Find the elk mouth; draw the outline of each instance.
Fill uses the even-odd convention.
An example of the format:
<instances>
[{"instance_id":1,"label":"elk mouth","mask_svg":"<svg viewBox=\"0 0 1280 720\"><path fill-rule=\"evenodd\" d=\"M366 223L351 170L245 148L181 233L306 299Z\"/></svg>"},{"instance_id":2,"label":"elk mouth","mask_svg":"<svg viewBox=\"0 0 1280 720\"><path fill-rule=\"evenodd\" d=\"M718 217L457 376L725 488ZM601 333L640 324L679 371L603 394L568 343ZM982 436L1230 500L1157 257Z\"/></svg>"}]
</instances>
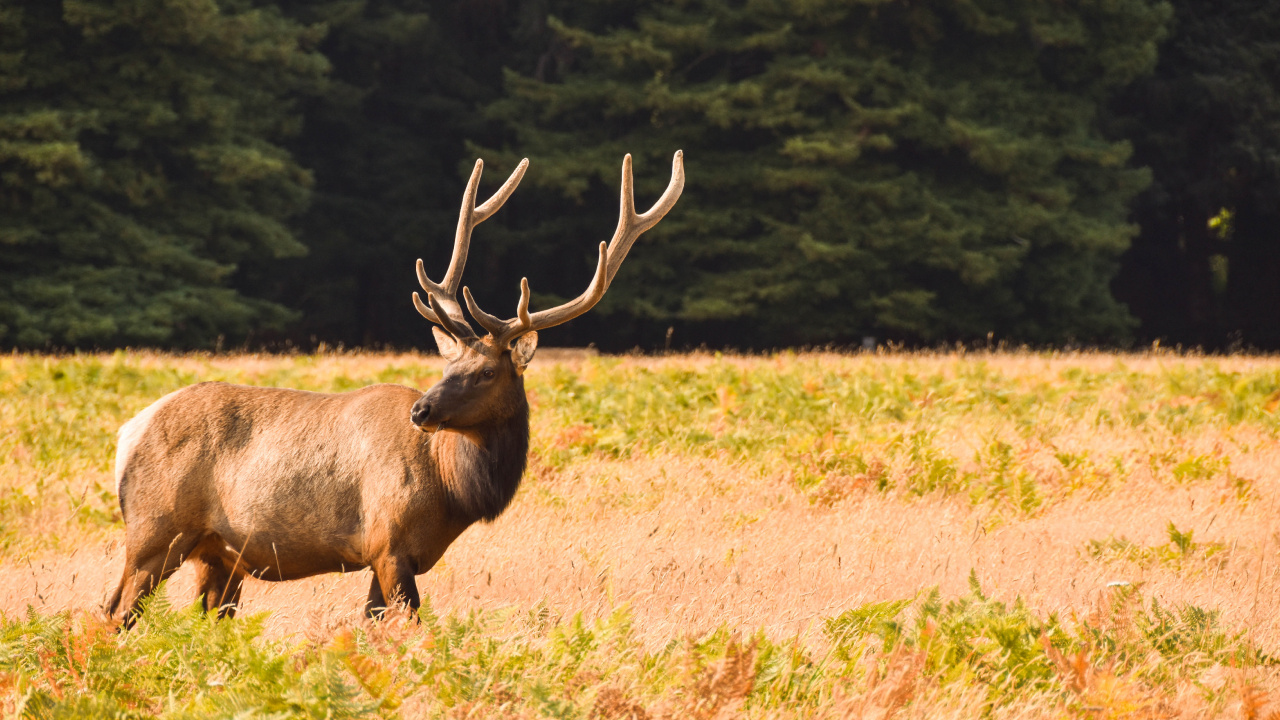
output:
<instances>
[{"instance_id":1,"label":"elk mouth","mask_svg":"<svg viewBox=\"0 0 1280 720\"><path fill-rule=\"evenodd\" d=\"M429 434L437 433L446 428L447 421L443 421L433 422L424 418L421 422L415 420L411 420L412 424L419 430L424 433Z\"/></svg>"},{"instance_id":2,"label":"elk mouth","mask_svg":"<svg viewBox=\"0 0 1280 720\"><path fill-rule=\"evenodd\" d=\"M422 433L433 434L442 431L445 427L447 423L444 421L436 423L413 423Z\"/></svg>"}]
</instances>

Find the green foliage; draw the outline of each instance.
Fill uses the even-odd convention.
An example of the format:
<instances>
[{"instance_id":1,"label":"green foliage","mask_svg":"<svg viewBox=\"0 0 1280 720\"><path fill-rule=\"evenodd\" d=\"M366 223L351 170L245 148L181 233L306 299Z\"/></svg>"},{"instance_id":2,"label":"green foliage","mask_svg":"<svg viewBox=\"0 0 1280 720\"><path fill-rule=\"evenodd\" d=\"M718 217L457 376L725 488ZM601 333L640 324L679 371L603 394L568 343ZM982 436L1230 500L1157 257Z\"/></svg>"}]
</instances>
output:
<instances>
[{"instance_id":1,"label":"green foliage","mask_svg":"<svg viewBox=\"0 0 1280 720\"><path fill-rule=\"evenodd\" d=\"M861 660L861 648L857 643L866 636L878 636L885 647L893 648L902 638L902 627L897 618L912 604L912 600L888 600L869 603L847 610L835 617L827 619L824 624L824 632L833 644L833 657L845 663Z\"/></svg>"},{"instance_id":2,"label":"green foliage","mask_svg":"<svg viewBox=\"0 0 1280 720\"><path fill-rule=\"evenodd\" d=\"M855 673L868 657L882 666L913 650L920 673L937 678L943 686L977 686L990 705L998 706L1035 691L1088 696L1089 684L1105 668L1160 686L1189 671L1218 664L1245 667L1274 663L1241 633L1223 630L1218 613L1187 604L1168 611L1153 597L1148 606L1135 588L1118 588L1107 601L1107 612L1100 623L1035 614L1017 597L1011 606L984 595L975 572L970 575L970 594L945 602L936 588L913 601L885 601L853 608L826 622L826 633L833 646L832 656L845 674ZM1150 654L1157 653L1163 662L1148 663Z\"/></svg>"},{"instance_id":3,"label":"green foliage","mask_svg":"<svg viewBox=\"0 0 1280 720\"><path fill-rule=\"evenodd\" d=\"M204 614L196 604L177 612L168 607L161 592L149 599L147 611L135 630L123 635L88 616L30 614L24 619L0 618L0 673L7 675L18 704L15 716L39 718L112 717L153 717L176 718L261 716L309 718L375 717L376 704L362 696L336 652L263 641L260 637L265 615L222 623Z\"/></svg>"},{"instance_id":4,"label":"green foliage","mask_svg":"<svg viewBox=\"0 0 1280 720\"><path fill-rule=\"evenodd\" d=\"M1194 530L1180 531L1171 520L1167 528L1169 541L1166 545L1146 546L1135 543L1123 537L1113 537L1104 541L1090 540L1086 549L1090 556L1105 562L1129 562L1141 567L1162 565L1179 569L1189 566L1194 560L1202 565L1209 563L1219 570L1227 561L1226 546L1219 542L1198 543L1194 541Z\"/></svg>"},{"instance_id":5,"label":"green foliage","mask_svg":"<svg viewBox=\"0 0 1280 720\"><path fill-rule=\"evenodd\" d=\"M592 360L580 373L558 367L532 385L541 405L554 414L558 436L548 447L534 446L539 459L557 466L592 452L621 457L637 450L715 455L727 452L738 461L782 474L816 503L828 504L865 489L904 492L912 495L955 494L1027 515L1072 491L1104 491L1128 473L1126 459L1058 452L1059 474L1032 467L1018 456L1019 447L1052 440L1079 419L1114 415L1135 426L1180 435L1242 422L1257 423L1275 433L1276 417L1268 408L1279 378L1271 371L1256 375L1222 372L1211 365L1169 368L1164 376L1117 368L1108 372L1066 368L1054 381L1028 385L986 368L980 359L958 361L952 373L922 375L909 363L870 362L843 366L803 360L787 361L785 354L772 363L713 362L696 370L679 363L657 368L608 359ZM1018 426L1022 440L994 438L968 461L945 443L948 432L998 419ZM1178 451L1168 461L1153 459L1154 469L1176 483L1219 480L1224 461ZM1178 405L1178 413L1167 413L1172 399L1188 396L1213 400ZM1044 407L1066 407L1056 419L1045 418Z\"/></svg>"},{"instance_id":6,"label":"green foliage","mask_svg":"<svg viewBox=\"0 0 1280 720\"><path fill-rule=\"evenodd\" d=\"M1012 605L987 597L972 574L968 594L946 601L935 588L912 600L888 600L854 607L824 622L830 650L820 655L796 640L773 641L760 632L745 643L724 628L650 650L635 637L628 608L620 607L594 621L554 618L541 606L523 614L513 609L440 616L425 601L417 622L398 615L374 625L346 626L311 639L268 640L261 635L265 616L215 621L194 606L175 611L157 593L134 630L122 634L84 614L0 618L0 685L16 700L15 717L272 717L289 718L438 717L461 712L479 714L523 712L558 717L607 716L609 708L650 709L675 716L710 716L719 708L736 707L749 716L806 715L838 698L873 691L886 672L898 672L897 705L918 700L911 688L927 682L948 696L981 698L986 709L997 709L1038 694L1068 705L1098 703L1097 677L1111 677L1151 690L1198 677L1195 673L1217 665L1248 667L1274 664L1242 634L1222 629L1218 613L1189 605L1166 609L1153 597L1148 604L1135 589L1120 589L1108 600L1106 620L1094 623L1036 614L1017 598Z\"/></svg>"},{"instance_id":7,"label":"green foliage","mask_svg":"<svg viewBox=\"0 0 1280 720\"><path fill-rule=\"evenodd\" d=\"M1228 632L1221 627L1219 612L1187 604L1170 610L1163 609L1156 598L1151 598L1149 609L1139 613L1137 625L1144 641L1168 660L1176 662L1193 662L1204 666L1218 664L1247 667L1263 664L1272 665L1276 662L1250 643L1244 631Z\"/></svg>"},{"instance_id":8,"label":"green foliage","mask_svg":"<svg viewBox=\"0 0 1280 720\"><path fill-rule=\"evenodd\" d=\"M262 323L280 323L290 316L282 307L243 297L227 285L231 273L246 258L295 256L305 252L285 223L306 204L310 177L277 142L298 128L292 96L319 86L328 63L308 47L320 33L284 19L277 10L238 0L62 0L6 3L0 19L0 345L19 347L145 345L186 347L212 345L223 334L239 338Z\"/></svg>"},{"instance_id":9,"label":"green foliage","mask_svg":"<svg viewBox=\"0 0 1280 720\"><path fill-rule=\"evenodd\" d=\"M619 158L634 152L642 206L664 186L671 151L685 149L690 182L676 211L643 240L597 311L548 334L550 343L614 348L709 345L748 347L859 342L864 335L920 343L1000 337L1036 343L1126 343L1138 337L1218 347L1280 347L1276 198L1280 197L1280 102L1275 81L1280 10L1255 0L1090 0L1086 2L787 2L581 3L562 0L448 4L409 0L9 0L0 14L0 346L24 348L142 346L209 347L228 342L422 346L426 328L406 300L418 256L437 275L447 258L460 191L476 154L489 161L486 190L527 154L534 162L524 188L478 235L466 281L486 307L513 307L520 276L531 277L536 308L576 296L591 276L595 244L613 228Z\"/></svg>"},{"instance_id":10,"label":"green foliage","mask_svg":"<svg viewBox=\"0 0 1280 720\"><path fill-rule=\"evenodd\" d=\"M488 307L512 307L520 277L531 277L539 307L580 293L592 273L595 243L613 227L619 159L634 152L642 205L664 185L671 151L685 149L690 182L674 213L645 238L596 312L548 334L554 344L630 347L858 343L865 335L924 344L995 336L1037 343L1127 343L1141 318L1140 337L1219 346L1278 346L1280 243L1273 241L1280 173L1275 37L1280 10L1251 0L936 2L585 3L532 1L451 5L414 0L11 0L0 11L0 344L23 348L122 346L207 347L230 341L421 345L427 333L405 299L418 256L436 273L446 261L460 190L476 154L489 160L487 189L527 154L534 167L507 210L480 230L466 281Z\"/></svg>"},{"instance_id":11,"label":"green foliage","mask_svg":"<svg viewBox=\"0 0 1280 720\"><path fill-rule=\"evenodd\" d=\"M1127 202L1147 183L1147 173L1126 167L1130 145L1106 141L1096 123L1097 108L1113 91L1150 70L1170 12L1164 2L1058 3L739 3L707 0L692 3L614 6L561 4L550 22L554 51L532 76L509 74L508 95L487 109L535 164L528 181L553 192L567 219L544 222L530 232L537 241L557 243L565 256L588 258L593 227L608 227L619 157L635 153L640 196L652 198L666 180L668 153L684 148L689 180L681 205L647 237L598 311L617 315L608 328L660 329L677 320L701 338L752 346L856 340L865 334L923 340L996 334L1036 341L1124 339L1133 323L1106 288L1135 228L1127 223Z\"/></svg>"}]
</instances>

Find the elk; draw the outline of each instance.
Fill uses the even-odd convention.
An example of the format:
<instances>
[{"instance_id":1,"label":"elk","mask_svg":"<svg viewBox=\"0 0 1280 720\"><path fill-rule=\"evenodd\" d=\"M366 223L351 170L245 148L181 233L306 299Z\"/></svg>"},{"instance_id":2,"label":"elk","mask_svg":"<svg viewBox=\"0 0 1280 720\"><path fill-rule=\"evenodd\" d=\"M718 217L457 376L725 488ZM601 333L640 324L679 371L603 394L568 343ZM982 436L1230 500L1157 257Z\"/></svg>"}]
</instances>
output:
<instances>
[{"instance_id":1,"label":"elk","mask_svg":"<svg viewBox=\"0 0 1280 720\"><path fill-rule=\"evenodd\" d=\"M529 163L524 159L489 201L475 205L483 163L478 159L464 194L449 267L439 285L428 279L420 258L415 269L427 300L413 292L413 305L430 323L439 351L446 361L441 380L424 393L398 384L378 384L340 395L205 382L165 395L120 428L115 463L117 491L126 528L126 556L122 577L105 610L127 627L137 619L143 599L184 562L195 565L198 595L205 610L233 616L246 576L274 582L371 567L374 573L364 612L375 618L392 601L402 601L416 611L420 603L415 576L427 572L457 537L474 522L495 520L513 499L525 470L529 440L529 410L522 378L537 346L537 332L566 322L588 311L603 297L636 238L659 222L677 202L685 183L681 152L677 151L667 189L647 213L635 213L631 156L623 158L620 217L611 242L599 244L598 264L586 292L562 306L530 313L528 278L522 279L516 317L504 320L480 310L467 287L461 289L469 314L488 334L480 338L464 316L457 295L474 227L494 214L514 191Z\"/></svg>"}]
</instances>

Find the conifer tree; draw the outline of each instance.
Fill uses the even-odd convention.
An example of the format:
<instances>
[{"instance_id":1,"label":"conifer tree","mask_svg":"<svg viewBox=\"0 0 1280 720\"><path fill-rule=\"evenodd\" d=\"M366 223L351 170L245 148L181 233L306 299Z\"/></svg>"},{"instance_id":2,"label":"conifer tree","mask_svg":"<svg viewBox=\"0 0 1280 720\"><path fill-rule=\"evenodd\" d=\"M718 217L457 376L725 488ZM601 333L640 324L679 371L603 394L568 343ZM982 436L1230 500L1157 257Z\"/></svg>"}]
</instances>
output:
<instances>
[{"instance_id":1,"label":"conifer tree","mask_svg":"<svg viewBox=\"0 0 1280 720\"><path fill-rule=\"evenodd\" d=\"M672 150L685 149L689 184L678 208L639 246L600 309L618 313L606 323L617 333L648 332L645 343L656 343L669 320L685 324L694 338L743 346L854 341L865 334L919 341L996 336L1034 342L1123 340L1134 322L1107 287L1136 228L1127 221L1127 203L1149 181L1146 171L1129 168L1130 145L1103 137L1097 110L1118 88L1151 70L1169 10L1161 1L1059 3L1040 0L895 3L693 0L681 4L557 4L543 61L507 77L508 97L489 106L489 115L507 127L506 162L526 153L534 162L526 182L552 192L542 203L559 217L536 226L532 235L582 259L564 266L563 288L578 287L589 274L594 242L611 226L618 161L624 152L635 153L640 195L660 190Z\"/></svg>"},{"instance_id":2,"label":"conifer tree","mask_svg":"<svg viewBox=\"0 0 1280 720\"><path fill-rule=\"evenodd\" d=\"M305 251L286 223L306 205L310 176L278 143L299 126L292 97L319 88L328 64L311 47L322 33L285 19L277 10L240 0L10 0L0 5L0 345L23 347L84 347L132 344L185 347L211 345L220 336L238 337L256 327L288 318L283 307L245 297L229 287L229 278L241 261L258 256L291 256Z\"/></svg>"}]
</instances>

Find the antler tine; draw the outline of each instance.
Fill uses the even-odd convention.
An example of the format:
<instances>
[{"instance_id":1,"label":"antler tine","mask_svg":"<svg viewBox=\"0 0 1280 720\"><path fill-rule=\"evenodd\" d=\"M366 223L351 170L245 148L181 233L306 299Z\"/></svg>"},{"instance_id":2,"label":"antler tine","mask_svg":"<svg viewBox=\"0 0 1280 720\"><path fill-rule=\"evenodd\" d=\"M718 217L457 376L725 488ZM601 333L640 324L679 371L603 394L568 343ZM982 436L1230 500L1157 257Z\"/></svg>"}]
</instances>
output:
<instances>
[{"instance_id":1,"label":"antler tine","mask_svg":"<svg viewBox=\"0 0 1280 720\"><path fill-rule=\"evenodd\" d=\"M463 293L468 310L472 316L483 328L496 337L505 329L506 324L502 319L492 315L482 310L474 300L468 288L464 286ZM523 286L527 288L527 280Z\"/></svg>"},{"instance_id":2,"label":"antler tine","mask_svg":"<svg viewBox=\"0 0 1280 720\"><path fill-rule=\"evenodd\" d=\"M474 214L479 181L482 175L484 163L482 159L477 159L462 199L450 263L440 286L447 289L450 296L455 293L467 260L471 235L475 225Z\"/></svg>"},{"instance_id":3,"label":"antler tine","mask_svg":"<svg viewBox=\"0 0 1280 720\"><path fill-rule=\"evenodd\" d=\"M455 298L469 250L470 238L475 226L487 219L501 207L515 190L528 167L528 159L524 158L518 165L503 186L478 208L475 203L479 180L483 171L483 159L477 159L474 169L465 192L460 211L453 253L448 270L441 284L450 298Z\"/></svg>"},{"instance_id":4,"label":"antler tine","mask_svg":"<svg viewBox=\"0 0 1280 720\"><path fill-rule=\"evenodd\" d=\"M529 159L523 158L501 188L497 191L484 203L475 209L475 225L487 219L499 209L500 209L517 187L529 165Z\"/></svg>"},{"instance_id":5,"label":"antler tine","mask_svg":"<svg viewBox=\"0 0 1280 720\"><path fill-rule=\"evenodd\" d=\"M425 318L431 322L439 325L443 325L438 317L427 305L423 303L417 292L412 292L412 298L415 309Z\"/></svg>"},{"instance_id":6,"label":"antler tine","mask_svg":"<svg viewBox=\"0 0 1280 720\"><path fill-rule=\"evenodd\" d=\"M492 216L506 201L517 187L528 166L528 158L521 161L507 180L487 201L477 207L476 202L479 181L483 171L483 160L477 160L463 196L450 264L440 285L431 281L426 274L421 259L417 260L416 271L419 282L428 295L428 303L423 303L416 291L413 295L414 307L428 320L440 325L461 341L478 339L475 332L466 321L456 297L457 291L469 252L470 239L475 226Z\"/></svg>"},{"instance_id":7,"label":"antler tine","mask_svg":"<svg viewBox=\"0 0 1280 720\"><path fill-rule=\"evenodd\" d=\"M478 339L469 324L455 321L445 309L439 305L439 301L434 293L428 293L428 304L438 318L443 328L456 339L470 343ZM418 293L414 293L415 301Z\"/></svg>"},{"instance_id":8,"label":"antler tine","mask_svg":"<svg viewBox=\"0 0 1280 720\"><path fill-rule=\"evenodd\" d=\"M488 332L500 341L508 334L513 338L517 335L527 331L531 324L531 318L528 312L530 293L527 278L521 278L521 295L517 311L517 318L505 321L482 310L475 301L467 287L463 288L464 298L470 313Z\"/></svg>"},{"instance_id":9,"label":"antler tine","mask_svg":"<svg viewBox=\"0 0 1280 720\"><path fill-rule=\"evenodd\" d=\"M611 284L613 279L635 240L642 234L653 227L669 212L681 195L685 180L682 149L673 154L672 175L667 188L651 208L642 215L635 215L631 156L626 154L623 164L619 222L609 246L607 284Z\"/></svg>"},{"instance_id":10,"label":"antler tine","mask_svg":"<svg viewBox=\"0 0 1280 720\"><path fill-rule=\"evenodd\" d=\"M658 223L672 208L682 193L685 180L682 151L677 151L673 157L672 176L667 188L655 204L643 214L636 215L634 205L632 158L628 153L623 159L619 222L612 239L608 244L600 242L598 266L591 282L584 294L565 304L532 314L528 313L529 292L527 278L521 281L522 293L517 318L504 321L479 309L468 291L464 288L465 299L472 316L496 338L499 345L509 342L518 336L564 323L588 311L602 298L634 241L643 233Z\"/></svg>"}]
</instances>

